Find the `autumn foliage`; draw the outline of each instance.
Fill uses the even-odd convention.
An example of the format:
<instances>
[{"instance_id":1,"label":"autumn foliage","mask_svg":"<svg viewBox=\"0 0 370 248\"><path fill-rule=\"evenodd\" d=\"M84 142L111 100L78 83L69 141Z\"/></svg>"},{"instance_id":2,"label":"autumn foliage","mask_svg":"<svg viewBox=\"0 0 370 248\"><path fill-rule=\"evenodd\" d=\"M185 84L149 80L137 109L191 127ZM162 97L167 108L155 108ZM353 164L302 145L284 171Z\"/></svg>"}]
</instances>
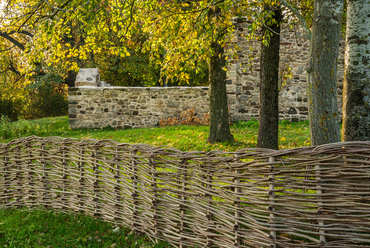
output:
<instances>
[{"instance_id":1,"label":"autumn foliage","mask_svg":"<svg viewBox=\"0 0 370 248\"><path fill-rule=\"evenodd\" d=\"M205 126L209 125L209 114L207 113L200 115L196 114L194 108L192 108L186 110L182 112L180 117L176 117L165 119L166 120L161 119L159 124L163 127L164 126L188 125L197 125L195 126L201 125L205 125Z\"/></svg>"}]
</instances>

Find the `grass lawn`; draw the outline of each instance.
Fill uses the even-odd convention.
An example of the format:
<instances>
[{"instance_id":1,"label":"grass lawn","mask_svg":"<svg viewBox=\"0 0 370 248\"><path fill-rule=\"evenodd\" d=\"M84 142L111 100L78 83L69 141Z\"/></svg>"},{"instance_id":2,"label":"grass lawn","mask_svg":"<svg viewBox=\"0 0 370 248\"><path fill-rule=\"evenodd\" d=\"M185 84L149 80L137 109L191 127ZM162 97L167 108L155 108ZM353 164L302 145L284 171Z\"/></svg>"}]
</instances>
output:
<instances>
[{"instance_id":1,"label":"grass lawn","mask_svg":"<svg viewBox=\"0 0 370 248\"><path fill-rule=\"evenodd\" d=\"M0 209L0 247L45 247L49 248L64 247L170 247L164 243L154 244L146 236L138 236L126 228L116 232L113 225L90 217L71 214L65 214L48 211L19 209ZM112 139L124 143L144 143L159 146L170 146L184 151L188 150L209 151L214 150L235 151L239 149L256 147L258 128L258 121L239 122L230 126L236 142L230 142L211 144L207 142L209 128L205 126L178 126L120 130L115 130L111 128L79 130L70 130L68 124L68 117L62 117L46 118L37 120L10 122L3 119L0 123L0 143L6 143L14 139L34 135L46 137L51 136L70 137L82 139ZM310 145L308 122L291 123L286 121L281 121L279 131L280 149L290 148Z\"/></svg>"},{"instance_id":2,"label":"grass lawn","mask_svg":"<svg viewBox=\"0 0 370 248\"><path fill-rule=\"evenodd\" d=\"M235 142L229 142L213 144L208 143L207 140L209 129L207 126L182 126L160 127L136 129L116 130L111 128L97 129L73 130L69 129L68 120L67 116L57 117L26 121L22 120L17 122L8 122L4 121L0 123L0 143L5 143L17 138L34 135L43 137L50 136L70 137L82 139L112 139L124 143L142 143L151 144L157 146L169 146L180 150L203 151L219 150L230 151L235 151L239 149L250 147L251 148L256 147L257 142L258 124L256 120L236 123L231 126L231 131L235 138ZM287 121L281 121L279 129L279 148L284 149L302 146L309 146L310 144L308 121L304 122L291 123Z\"/></svg>"},{"instance_id":3,"label":"grass lawn","mask_svg":"<svg viewBox=\"0 0 370 248\"><path fill-rule=\"evenodd\" d=\"M146 248L153 247L158 248L171 247L165 243L154 244L144 235L136 235L127 228L116 227L111 224L83 215L67 214L44 210L8 209L0 209L0 247L4 247L21 248L25 247L30 248L47 248L68 247L72 248L87 247L114 247L118 248L125 247L135 247Z\"/></svg>"}]
</instances>

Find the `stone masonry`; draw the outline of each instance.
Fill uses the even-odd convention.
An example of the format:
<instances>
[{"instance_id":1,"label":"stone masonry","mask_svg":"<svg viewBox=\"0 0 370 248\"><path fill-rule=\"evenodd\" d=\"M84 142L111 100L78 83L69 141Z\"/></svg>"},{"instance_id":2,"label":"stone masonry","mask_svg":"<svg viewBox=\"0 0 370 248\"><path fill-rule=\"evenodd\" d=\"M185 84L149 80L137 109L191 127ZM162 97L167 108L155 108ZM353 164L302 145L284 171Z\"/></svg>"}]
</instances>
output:
<instances>
[{"instance_id":1,"label":"stone masonry","mask_svg":"<svg viewBox=\"0 0 370 248\"><path fill-rule=\"evenodd\" d=\"M160 120L180 116L181 112L194 107L196 113L200 115L209 112L209 104L208 87L101 87L100 79L96 73L97 69L93 69L95 82L91 86L86 86L86 82L80 83L80 87L69 88L69 122L71 128L99 128L109 126L116 128L130 128L154 126L158 125ZM228 102L231 121L249 120L253 118L258 119L259 105L259 84L260 42L247 40L248 24L241 19L235 19L235 30L232 42L228 44L229 48L237 50L236 56L229 55L227 86ZM308 120L308 113L306 83L306 69L309 56L309 43L300 29L283 28L281 36L280 57L280 73L282 77L288 72L290 66L292 78L281 80L281 87L279 95L279 118L293 121ZM340 47L340 55L338 61L338 100L339 114L342 111L343 68L344 64L344 41L342 40ZM86 78L86 69L82 71Z\"/></svg>"},{"instance_id":2,"label":"stone masonry","mask_svg":"<svg viewBox=\"0 0 370 248\"><path fill-rule=\"evenodd\" d=\"M258 119L259 113L260 51L260 42L253 40L248 40L245 38L248 34L248 25L243 18L234 18L235 32L232 41L229 45L230 50L237 48L237 58L230 56L228 68L227 88L230 114L233 121L246 120L253 118ZM283 26L281 34L280 51L280 64L279 69L282 77L291 67L291 77L285 80L281 80L282 85L279 95L279 118L294 121L308 120L307 90L306 85L306 69L309 57L310 49L310 45L303 31L298 26L293 29ZM343 84L344 58L344 39L342 39L340 45L340 51L338 61L338 103L339 113L342 113Z\"/></svg>"},{"instance_id":3,"label":"stone masonry","mask_svg":"<svg viewBox=\"0 0 370 248\"><path fill-rule=\"evenodd\" d=\"M182 111L193 108L197 114L201 115L209 112L208 101L209 101L208 92L208 87L124 87L92 87L85 86L70 88L68 97L69 105L69 124L72 129L83 128L100 128L110 126L114 128L132 128L158 126L160 119L166 119L180 116Z\"/></svg>"}]
</instances>

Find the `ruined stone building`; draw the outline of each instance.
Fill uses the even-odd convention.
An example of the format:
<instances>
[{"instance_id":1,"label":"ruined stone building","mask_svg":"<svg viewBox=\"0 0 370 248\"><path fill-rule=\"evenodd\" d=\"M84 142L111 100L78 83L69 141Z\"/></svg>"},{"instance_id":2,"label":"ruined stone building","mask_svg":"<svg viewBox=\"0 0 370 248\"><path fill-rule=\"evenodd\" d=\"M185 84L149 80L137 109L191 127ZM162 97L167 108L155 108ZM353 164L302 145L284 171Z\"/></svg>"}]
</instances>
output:
<instances>
[{"instance_id":1,"label":"ruined stone building","mask_svg":"<svg viewBox=\"0 0 370 248\"><path fill-rule=\"evenodd\" d=\"M235 19L235 33L230 48L238 47L238 59L233 58L229 59L227 87L229 96L229 109L234 120L243 120L253 118L258 119L259 91L260 42L246 39L249 24L243 22L243 19ZM310 49L310 44L303 31L298 26L294 29L283 27L281 32L280 53L280 64L279 69L281 78L289 72L289 66L291 69L291 78L281 81L282 86L279 95L279 110L280 118L295 121L299 121L308 119L308 113L306 83L306 69L309 57ZM344 40L342 40L340 46L340 55L338 61L338 103L339 113L343 112L342 111L344 58Z\"/></svg>"},{"instance_id":2,"label":"ruined stone building","mask_svg":"<svg viewBox=\"0 0 370 248\"><path fill-rule=\"evenodd\" d=\"M132 128L158 125L160 120L180 116L182 111L193 108L198 115L206 114L209 110L208 87L105 87L99 82L95 82L100 79L95 74L93 78L96 85L88 85L91 80L87 76L87 81L79 84L84 86L69 88L69 121L71 128L97 128L109 126L116 128ZM259 88L260 42L247 40L248 24L241 19L235 19L235 32L231 43L227 46L232 49L238 47L236 59L229 55L227 86L228 102L231 121L249 120L253 118L258 119L259 105ZM307 120L308 114L306 83L306 69L309 56L309 43L304 34L299 28L293 29L284 27L281 34L280 59L280 72L282 79L285 74L290 73L292 77L281 81L281 87L279 95L279 109L280 119L286 119L292 121L298 121ZM344 54L344 43L342 40L340 55L338 62L338 105L340 114L342 107L342 101Z\"/></svg>"}]
</instances>

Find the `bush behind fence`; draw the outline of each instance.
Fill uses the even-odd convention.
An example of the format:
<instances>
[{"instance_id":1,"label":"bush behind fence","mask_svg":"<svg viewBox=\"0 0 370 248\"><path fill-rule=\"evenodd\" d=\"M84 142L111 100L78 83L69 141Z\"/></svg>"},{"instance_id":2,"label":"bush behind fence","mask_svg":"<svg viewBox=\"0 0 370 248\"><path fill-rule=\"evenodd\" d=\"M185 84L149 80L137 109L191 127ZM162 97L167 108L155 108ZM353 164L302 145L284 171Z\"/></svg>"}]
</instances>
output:
<instances>
[{"instance_id":1,"label":"bush behind fence","mask_svg":"<svg viewBox=\"0 0 370 248\"><path fill-rule=\"evenodd\" d=\"M198 247L361 247L370 246L370 142L360 142L340 143L278 151L263 149L246 149L231 153L218 151L206 152L184 152L169 148L163 148L140 144L121 144L111 140L80 140L54 137L42 138L31 136L0 145L0 207L32 207L41 206L62 211L74 211L92 215L107 221L128 226L135 230L146 233L154 239L163 239L177 247L193 246Z\"/></svg>"}]
</instances>

